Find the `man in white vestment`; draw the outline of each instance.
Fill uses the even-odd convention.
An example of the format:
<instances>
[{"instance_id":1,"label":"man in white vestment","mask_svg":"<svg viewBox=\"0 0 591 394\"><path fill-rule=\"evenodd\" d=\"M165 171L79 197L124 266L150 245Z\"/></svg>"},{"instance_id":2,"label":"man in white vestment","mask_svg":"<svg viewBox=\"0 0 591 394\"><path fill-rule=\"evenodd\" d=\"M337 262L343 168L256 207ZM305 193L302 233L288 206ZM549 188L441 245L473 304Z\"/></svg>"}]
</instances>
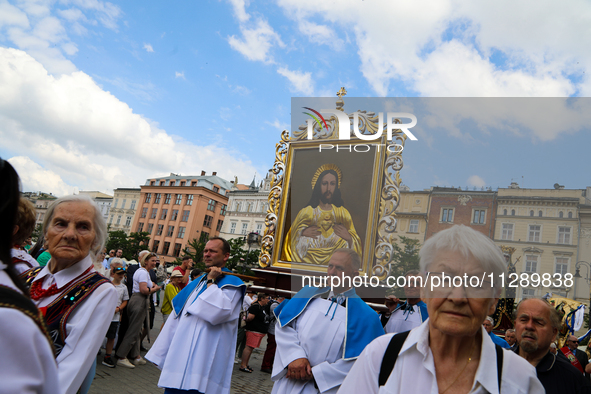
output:
<instances>
[{"instance_id":1,"label":"man in white vestment","mask_svg":"<svg viewBox=\"0 0 591 394\"><path fill-rule=\"evenodd\" d=\"M246 286L238 277L223 274L230 271L224 267L230 255L230 246L224 238L212 237L205 246L203 260L209 271L187 285L173 300L173 310L157 339L145 358L157 365L162 370L158 385L165 389L165 393L230 393L231 379L239 316Z\"/></svg>"},{"instance_id":2,"label":"man in white vestment","mask_svg":"<svg viewBox=\"0 0 591 394\"><path fill-rule=\"evenodd\" d=\"M336 393L356 359L368 343L377 337L384 334L378 315L350 288L348 279L357 275L361 264L359 256L353 249L344 248L335 250L328 264L328 277L341 277L341 283L346 282L344 287L331 289L330 287L323 288L305 287L289 301L285 301L274 310L277 320L275 335L277 347L271 379L275 381L272 393L281 394L310 393Z\"/></svg>"},{"instance_id":3,"label":"man in white vestment","mask_svg":"<svg viewBox=\"0 0 591 394\"><path fill-rule=\"evenodd\" d=\"M397 298L392 299L398 304L392 312L387 322L384 327L385 333L397 333L411 330L421 325L428 317L427 305L420 299L420 290L421 278L418 270L411 270L406 273L404 291L407 300L402 304Z\"/></svg>"}]
</instances>

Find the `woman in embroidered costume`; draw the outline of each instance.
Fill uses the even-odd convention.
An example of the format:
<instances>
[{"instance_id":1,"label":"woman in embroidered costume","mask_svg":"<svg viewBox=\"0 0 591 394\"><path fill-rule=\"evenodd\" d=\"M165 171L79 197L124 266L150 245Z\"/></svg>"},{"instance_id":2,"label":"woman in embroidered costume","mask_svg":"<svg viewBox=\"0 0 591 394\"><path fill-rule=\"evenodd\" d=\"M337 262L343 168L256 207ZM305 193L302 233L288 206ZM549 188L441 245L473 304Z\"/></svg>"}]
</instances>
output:
<instances>
[{"instance_id":1,"label":"woman in embroidered costume","mask_svg":"<svg viewBox=\"0 0 591 394\"><path fill-rule=\"evenodd\" d=\"M18 175L11 165L0 158L0 345L4 361L0 370L0 380L3 392L14 393L32 392L49 394L61 392L57 377L57 367L53 353L53 348L41 315L36 307L28 297L28 292L19 279L11 260L12 237L15 225L20 196Z\"/></svg>"},{"instance_id":2,"label":"woman in embroidered costume","mask_svg":"<svg viewBox=\"0 0 591 394\"><path fill-rule=\"evenodd\" d=\"M66 393L86 392L92 380L96 363L96 355L109 326L117 301L117 293L110 281L96 272L93 267L95 257L103 247L107 232L105 221L97 205L86 195L75 195L58 198L49 208L43 221L43 231L51 258L45 267L38 267L22 274L30 287L31 297L43 314L55 347L59 381L62 391Z\"/></svg>"}]
</instances>

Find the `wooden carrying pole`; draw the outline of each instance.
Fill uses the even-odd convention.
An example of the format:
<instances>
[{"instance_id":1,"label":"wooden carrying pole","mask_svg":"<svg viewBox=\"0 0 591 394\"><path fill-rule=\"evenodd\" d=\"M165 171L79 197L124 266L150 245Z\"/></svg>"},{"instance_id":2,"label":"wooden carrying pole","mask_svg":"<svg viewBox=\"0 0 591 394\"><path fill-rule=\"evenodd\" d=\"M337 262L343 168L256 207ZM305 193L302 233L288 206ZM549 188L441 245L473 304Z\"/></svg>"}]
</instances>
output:
<instances>
[{"instance_id":1,"label":"wooden carrying pole","mask_svg":"<svg viewBox=\"0 0 591 394\"><path fill-rule=\"evenodd\" d=\"M234 273L222 272L222 275L230 275L235 276L243 280L264 282L267 280L264 278L260 278L255 276L251 276L242 274ZM210 269L209 268L204 271L208 273L209 273Z\"/></svg>"}]
</instances>

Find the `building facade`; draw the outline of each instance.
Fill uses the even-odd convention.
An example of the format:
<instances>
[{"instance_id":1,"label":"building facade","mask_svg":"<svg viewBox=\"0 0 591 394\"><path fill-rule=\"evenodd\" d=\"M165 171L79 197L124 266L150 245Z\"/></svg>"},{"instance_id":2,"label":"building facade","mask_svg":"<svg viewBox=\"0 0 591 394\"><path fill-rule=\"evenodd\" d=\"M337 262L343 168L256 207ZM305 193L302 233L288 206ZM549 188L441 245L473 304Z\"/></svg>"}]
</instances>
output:
<instances>
[{"instance_id":1,"label":"building facade","mask_svg":"<svg viewBox=\"0 0 591 394\"><path fill-rule=\"evenodd\" d=\"M32 202L36 209L36 226L42 224L45 216L45 214L48 208L57 198L51 194L39 192L25 192L21 196Z\"/></svg>"},{"instance_id":2,"label":"building facade","mask_svg":"<svg viewBox=\"0 0 591 394\"><path fill-rule=\"evenodd\" d=\"M92 200L96 202L98 206L101 213L106 221L108 221L110 211L113 200L113 196L97 191L80 191L79 194L84 194L89 196Z\"/></svg>"},{"instance_id":3,"label":"building facade","mask_svg":"<svg viewBox=\"0 0 591 394\"><path fill-rule=\"evenodd\" d=\"M113 203L111 207L108 221L109 231L124 231L128 236L131 232L132 224L140 198L141 188L119 188L114 190Z\"/></svg>"},{"instance_id":4,"label":"building facade","mask_svg":"<svg viewBox=\"0 0 591 394\"><path fill-rule=\"evenodd\" d=\"M137 232L145 231L149 233L150 238L149 249L158 254L167 262L171 262L182 256L182 252L193 239L207 238L219 235L227 210L228 194L232 188L232 183L219 177L215 171L208 177L203 170L200 176L185 176L173 174L167 177L154 178L148 179L141 189L137 210L132 226L132 231Z\"/></svg>"},{"instance_id":5,"label":"building facade","mask_svg":"<svg viewBox=\"0 0 591 394\"><path fill-rule=\"evenodd\" d=\"M242 185L236 185L233 190L229 192L228 210L220 236L227 239L242 238L248 234L253 232L262 236L264 232L265 217L268 209L268 198L270 187L271 178L269 174L265 179L261 181L257 188L254 181L246 188L241 188ZM254 248L259 246L252 245Z\"/></svg>"},{"instance_id":6,"label":"building facade","mask_svg":"<svg viewBox=\"0 0 591 394\"><path fill-rule=\"evenodd\" d=\"M396 210L397 225L395 234L409 238L414 239L419 241L421 245L425 242L427 226L427 221L430 199L430 190L420 191L401 190L399 204Z\"/></svg>"}]
</instances>

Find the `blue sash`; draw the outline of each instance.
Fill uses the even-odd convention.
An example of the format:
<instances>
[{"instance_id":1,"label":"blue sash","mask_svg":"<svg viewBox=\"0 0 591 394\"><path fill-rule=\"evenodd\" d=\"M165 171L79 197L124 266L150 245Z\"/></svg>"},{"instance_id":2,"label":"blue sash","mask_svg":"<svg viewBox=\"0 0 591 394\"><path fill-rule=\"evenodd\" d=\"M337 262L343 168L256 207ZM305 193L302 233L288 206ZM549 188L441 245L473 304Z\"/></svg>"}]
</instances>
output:
<instances>
[{"instance_id":1,"label":"blue sash","mask_svg":"<svg viewBox=\"0 0 591 394\"><path fill-rule=\"evenodd\" d=\"M370 307L356 294L353 288L342 294L347 297L346 308L346 319L347 329L345 339L343 355L343 359L352 359L357 358L368 344L379 336L384 335L384 331L377 313ZM283 327L298 317L312 300L330 291L330 287L318 288L306 286L301 290L290 300L286 300L276 307L274 311L280 326Z\"/></svg>"},{"instance_id":2,"label":"blue sash","mask_svg":"<svg viewBox=\"0 0 591 394\"><path fill-rule=\"evenodd\" d=\"M177 317L180 315L189 297L193 292L202 282L206 280L207 272L190 283L173 298L172 305ZM235 276L231 275L223 275L218 277L216 281L217 285L220 289L227 286L232 287L242 287L242 296L243 298L246 290L246 285L242 280ZM195 300L207 289L207 286L202 286ZM232 272L225 267L221 269L224 272Z\"/></svg>"}]
</instances>

